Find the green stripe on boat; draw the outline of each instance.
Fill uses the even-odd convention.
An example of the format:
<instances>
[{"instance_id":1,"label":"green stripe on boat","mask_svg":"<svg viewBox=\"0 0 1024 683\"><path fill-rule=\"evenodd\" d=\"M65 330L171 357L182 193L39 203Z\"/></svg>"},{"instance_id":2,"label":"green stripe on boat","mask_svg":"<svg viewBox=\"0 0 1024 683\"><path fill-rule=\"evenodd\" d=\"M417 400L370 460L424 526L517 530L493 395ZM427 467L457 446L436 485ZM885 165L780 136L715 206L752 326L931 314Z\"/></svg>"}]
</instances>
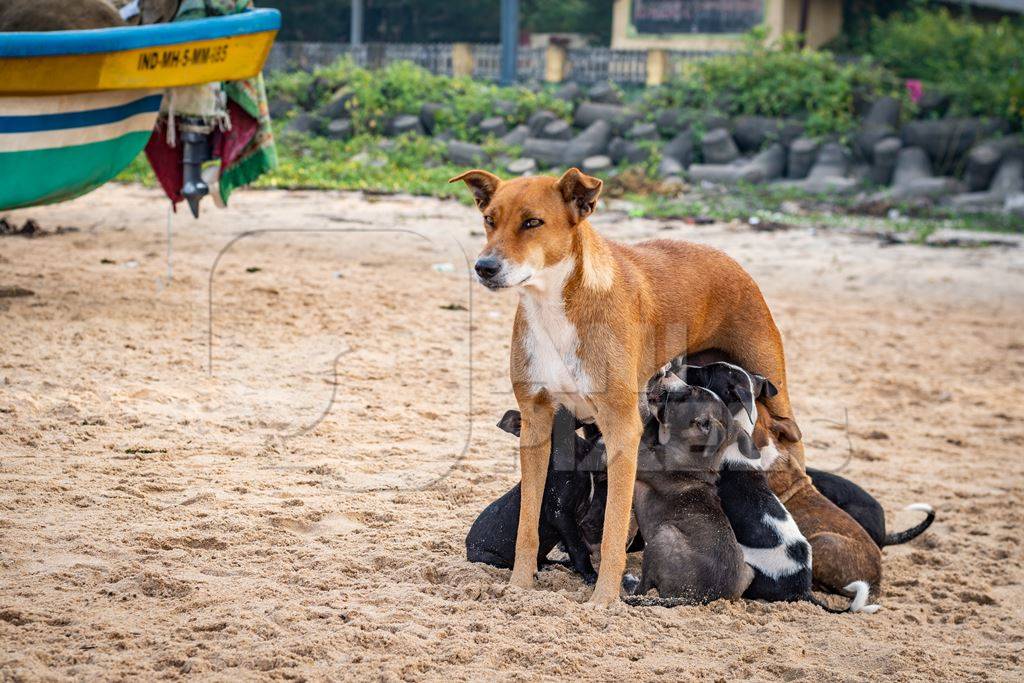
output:
<instances>
[{"instance_id":1,"label":"green stripe on boat","mask_svg":"<svg viewBox=\"0 0 1024 683\"><path fill-rule=\"evenodd\" d=\"M0 211L68 200L86 193L110 180L133 160L145 146L151 134L148 130L124 134L114 139L66 147L38 150L0 153L0 176L5 180L0 185Z\"/></svg>"}]
</instances>

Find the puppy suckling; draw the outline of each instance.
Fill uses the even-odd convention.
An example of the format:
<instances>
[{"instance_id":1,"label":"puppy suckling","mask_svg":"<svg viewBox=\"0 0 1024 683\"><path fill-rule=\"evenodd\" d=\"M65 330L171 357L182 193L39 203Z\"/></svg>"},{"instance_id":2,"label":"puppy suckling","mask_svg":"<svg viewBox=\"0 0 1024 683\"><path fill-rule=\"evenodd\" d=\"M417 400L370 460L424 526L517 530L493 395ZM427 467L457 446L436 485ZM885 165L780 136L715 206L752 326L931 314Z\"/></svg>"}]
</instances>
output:
<instances>
[{"instance_id":1,"label":"puppy suckling","mask_svg":"<svg viewBox=\"0 0 1024 683\"><path fill-rule=\"evenodd\" d=\"M597 445L601 436L591 427L586 439L575 433L580 425L569 411L563 408L556 413L551 436L551 453L542 503L539 532L538 566L552 563L546 556L560 542L569 557L568 566L581 575L589 585L598 579L590 557L590 550L583 538L580 524L595 501L603 508L607 487L601 488L597 479L605 477L602 464L603 450ZM521 486L517 485L486 508L473 524L466 539L468 561L485 563L500 568L512 569L514 562L521 501ZM520 435L520 413L510 409L498 424L500 428L516 436Z\"/></svg>"},{"instance_id":2,"label":"puppy suckling","mask_svg":"<svg viewBox=\"0 0 1024 683\"><path fill-rule=\"evenodd\" d=\"M875 605L866 605L870 586L862 580L846 585L846 591L854 594L854 599L846 610L835 610L816 599L812 593L812 565L811 546L802 534L792 517L772 491L765 473L766 462L751 439L756 418L755 400L760 393L774 389L767 380L750 375L737 366L726 363L714 363L700 368L686 367L686 378L717 396L724 396L737 425L735 439L723 453L721 474L717 486L722 508L734 532L746 562L754 571L753 579L743 594L744 598L771 601L809 601L831 612L860 611L871 613L879 608Z\"/></svg>"},{"instance_id":3,"label":"puppy suckling","mask_svg":"<svg viewBox=\"0 0 1024 683\"><path fill-rule=\"evenodd\" d=\"M645 540L641 581L636 595L624 599L631 605L658 605L701 604L723 598L734 599L741 596L753 577L717 498L716 487L724 450L736 436L737 429L724 403L705 389L666 382L653 393L639 451L634 507L641 534ZM643 597L650 589L657 589L659 598Z\"/></svg>"},{"instance_id":4,"label":"puppy suckling","mask_svg":"<svg viewBox=\"0 0 1024 683\"><path fill-rule=\"evenodd\" d=\"M925 503L917 503L909 505L904 509L925 512L926 518L918 524L903 531L886 533L885 512L876 499L856 484L836 474L807 467L807 472L814 486L827 498L856 520L872 538L879 548L908 542L921 534L930 527L936 517L932 506Z\"/></svg>"}]
</instances>

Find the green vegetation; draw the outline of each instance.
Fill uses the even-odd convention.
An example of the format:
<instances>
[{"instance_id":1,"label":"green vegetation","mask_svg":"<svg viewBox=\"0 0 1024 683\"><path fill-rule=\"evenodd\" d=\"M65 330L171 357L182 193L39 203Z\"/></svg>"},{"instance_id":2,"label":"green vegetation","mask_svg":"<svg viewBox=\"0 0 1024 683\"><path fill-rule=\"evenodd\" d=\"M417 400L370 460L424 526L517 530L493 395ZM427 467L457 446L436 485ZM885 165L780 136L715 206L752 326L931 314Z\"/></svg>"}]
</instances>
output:
<instances>
[{"instance_id":1,"label":"green vegetation","mask_svg":"<svg viewBox=\"0 0 1024 683\"><path fill-rule=\"evenodd\" d=\"M451 131L458 139L470 139L474 133L469 124L471 114L477 117L503 116L510 126L523 122L537 109L548 109L562 116L569 116L570 105L545 91L538 93L519 87L500 87L490 83L469 79L435 75L410 62L395 62L382 69L372 71L356 66L351 60L343 59L330 66L317 69L311 73L302 71L271 75L267 83L269 97L284 99L312 110L326 103L334 93L343 90L350 96L346 104L356 134L379 134L390 119L399 114L419 114L422 105L429 102L441 104L442 108L438 113L438 129ZM498 107L505 103L512 105L509 111Z\"/></svg>"},{"instance_id":2,"label":"green vegetation","mask_svg":"<svg viewBox=\"0 0 1024 683\"><path fill-rule=\"evenodd\" d=\"M903 77L922 80L926 91L933 89L950 96L952 112L962 115L1000 116L1009 120L1019 129L1024 122L1024 22L1005 19L996 23L980 23L965 17L954 17L945 8L938 11L919 10L907 16L895 16L874 22L865 47L875 59Z\"/></svg>"},{"instance_id":3,"label":"green vegetation","mask_svg":"<svg viewBox=\"0 0 1024 683\"><path fill-rule=\"evenodd\" d=\"M901 95L902 90L893 74L867 60L841 64L830 52L799 48L794 40L787 40L776 49L763 46L763 33L754 32L745 51L686 63L681 72L669 85L656 91L645 104L648 110L669 107L714 111L729 116L745 114L797 118L805 122L809 135L848 134L858 126L854 105L857 98L873 98L883 95Z\"/></svg>"}]
</instances>

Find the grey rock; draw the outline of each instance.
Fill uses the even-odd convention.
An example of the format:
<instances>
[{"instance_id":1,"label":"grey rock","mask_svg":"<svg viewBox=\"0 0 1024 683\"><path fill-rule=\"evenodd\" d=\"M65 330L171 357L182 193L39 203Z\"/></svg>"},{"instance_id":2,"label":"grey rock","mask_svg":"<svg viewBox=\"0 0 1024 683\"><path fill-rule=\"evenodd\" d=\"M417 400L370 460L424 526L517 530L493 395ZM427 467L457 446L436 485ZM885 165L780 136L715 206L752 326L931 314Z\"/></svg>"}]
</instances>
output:
<instances>
[{"instance_id":1,"label":"grey rock","mask_svg":"<svg viewBox=\"0 0 1024 683\"><path fill-rule=\"evenodd\" d=\"M864 119L864 127L884 126L893 129L898 125L899 121L901 106L899 100L892 97L883 97L873 102Z\"/></svg>"},{"instance_id":2,"label":"grey rock","mask_svg":"<svg viewBox=\"0 0 1024 683\"><path fill-rule=\"evenodd\" d=\"M543 138L529 138L522 144L522 152L523 156L534 158L540 166L550 167L558 165L561 161L569 142Z\"/></svg>"},{"instance_id":3,"label":"grey rock","mask_svg":"<svg viewBox=\"0 0 1024 683\"><path fill-rule=\"evenodd\" d=\"M299 106L292 99L285 97L275 96L268 99L268 108L269 114L272 119L279 119Z\"/></svg>"},{"instance_id":4,"label":"grey rock","mask_svg":"<svg viewBox=\"0 0 1024 683\"><path fill-rule=\"evenodd\" d=\"M608 150L608 154L616 164L624 163L631 164L635 164L645 161L649 155L648 151L631 141L628 141L622 138L614 138L609 145Z\"/></svg>"},{"instance_id":5,"label":"grey rock","mask_svg":"<svg viewBox=\"0 0 1024 683\"><path fill-rule=\"evenodd\" d=\"M588 99L593 102L608 104L621 104L622 100L621 92L609 82L604 83L598 83L591 87L587 95Z\"/></svg>"},{"instance_id":6,"label":"grey rock","mask_svg":"<svg viewBox=\"0 0 1024 683\"><path fill-rule=\"evenodd\" d=\"M965 185L954 178L945 176L937 176L933 177L918 177L911 179L900 185L893 185L891 196L902 199L929 200L935 200L962 193Z\"/></svg>"},{"instance_id":7,"label":"grey rock","mask_svg":"<svg viewBox=\"0 0 1024 683\"><path fill-rule=\"evenodd\" d=\"M570 140L563 155L562 164L569 167L581 164L586 158L606 153L612 134L611 126L607 121L598 120Z\"/></svg>"},{"instance_id":8,"label":"grey rock","mask_svg":"<svg viewBox=\"0 0 1024 683\"><path fill-rule=\"evenodd\" d=\"M972 191L980 191L987 188L1004 158L1024 156L1024 141L1018 136L1011 136L981 142L968 153L967 157L965 177L968 187Z\"/></svg>"},{"instance_id":9,"label":"grey rock","mask_svg":"<svg viewBox=\"0 0 1024 683\"><path fill-rule=\"evenodd\" d=\"M521 146L530 135L530 130L528 126L523 124L517 126L500 138L500 143L506 146Z\"/></svg>"},{"instance_id":10,"label":"grey rock","mask_svg":"<svg viewBox=\"0 0 1024 683\"><path fill-rule=\"evenodd\" d=\"M739 149L743 152L754 152L759 150L767 143L779 140L785 124L781 119L759 116L741 116L736 118L733 124L733 137Z\"/></svg>"},{"instance_id":11,"label":"grey rock","mask_svg":"<svg viewBox=\"0 0 1024 683\"><path fill-rule=\"evenodd\" d=\"M690 121L685 110L678 108L671 108L659 111L654 121L659 131L664 137L671 137L677 135L685 129L689 127Z\"/></svg>"},{"instance_id":12,"label":"grey rock","mask_svg":"<svg viewBox=\"0 0 1024 683\"><path fill-rule=\"evenodd\" d=\"M702 140L702 149L703 159L706 164L726 164L738 158L739 152L729 131L723 128L718 128L707 133Z\"/></svg>"},{"instance_id":13,"label":"grey rock","mask_svg":"<svg viewBox=\"0 0 1024 683\"><path fill-rule=\"evenodd\" d=\"M684 168L689 166L693 160L694 144L693 135L688 129L677 134L662 148L662 156L673 159Z\"/></svg>"},{"instance_id":14,"label":"grey rock","mask_svg":"<svg viewBox=\"0 0 1024 683\"><path fill-rule=\"evenodd\" d=\"M563 120L556 120L547 124L544 128L540 136L547 139L567 141L572 138L572 129L569 123Z\"/></svg>"},{"instance_id":15,"label":"grey rock","mask_svg":"<svg viewBox=\"0 0 1024 683\"><path fill-rule=\"evenodd\" d=\"M787 168L787 177L791 179L805 179L813 166L818 156L819 146L818 142L809 138L798 138L790 144Z\"/></svg>"},{"instance_id":16,"label":"grey rock","mask_svg":"<svg viewBox=\"0 0 1024 683\"><path fill-rule=\"evenodd\" d=\"M354 93L347 88L341 88L335 92L327 102L317 110L317 114L323 118L330 119L346 118L350 116L350 111L348 107L349 102L353 99Z\"/></svg>"},{"instance_id":17,"label":"grey rock","mask_svg":"<svg viewBox=\"0 0 1024 683\"><path fill-rule=\"evenodd\" d=\"M528 118L527 123L532 137L539 137L546 125L558 119L556 114L548 110L537 110Z\"/></svg>"},{"instance_id":18,"label":"grey rock","mask_svg":"<svg viewBox=\"0 0 1024 683\"><path fill-rule=\"evenodd\" d=\"M805 182L805 187L812 192L842 191L856 186L856 180L846 177L849 169L849 160L845 150L839 143L829 142L822 146Z\"/></svg>"},{"instance_id":19,"label":"grey rock","mask_svg":"<svg viewBox=\"0 0 1024 683\"><path fill-rule=\"evenodd\" d=\"M1004 160L997 170L990 186L990 191L1005 197L1011 195L1024 192L1024 160L1016 157L1011 157Z\"/></svg>"},{"instance_id":20,"label":"grey rock","mask_svg":"<svg viewBox=\"0 0 1024 683\"><path fill-rule=\"evenodd\" d=\"M442 104L430 102L426 102L421 106L420 113L420 120L426 132L432 135L436 133L437 119L437 115L443 108Z\"/></svg>"},{"instance_id":21,"label":"grey rock","mask_svg":"<svg viewBox=\"0 0 1024 683\"><path fill-rule=\"evenodd\" d=\"M869 177L872 183L879 185L887 185L891 182L897 159L902 143L899 138L892 136L878 141L871 152L872 163Z\"/></svg>"},{"instance_id":22,"label":"grey rock","mask_svg":"<svg viewBox=\"0 0 1024 683\"><path fill-rule=\"evenodd\" d=\"M660 136L657 127L654 123L644 122L636 122L626 132L624 136L627 140L640 141L645 140L652 141L660 140Z\"/></svg>"},{"instance_id":23,"label":"grey rock","mask_svg":"<svg viewBox=\"0 0 1024 683\"><path fill-rule=\"evenodd\" d=\"M415 115L400 115L393 118L389 124L388 129L389 135L396 136L408 133L418 134L423 135L425 131L419 117Z\"/></svg>"},{"instance_id":24,"label":"grey rock","mask_svg":"<svg viewBox=\"0 0 1024 683\"><path fill-rule=\"evenodd\" d=\"M959 210L969 211L990 210L997 210L1002 207L1005 199L1001 196L992 192L985 191L983 192L967 192L950 196L947 202L950 206Z\"/></svg>"},{"instance_id":25,"label":"grey rock","mask_svg":"<svg viewBox=\"0 0 1024 683\"><path fill-rule=\"evenodd\" d=\"M613 167L613 161L606 155L592 155L583 160L581 170L586 173L590 174L597 173L606 172Z\"/></svg>"},{"instance_id":26,"label":"grey rock","mask_svg":"<svg viewBox=\"0 0 1024 683\"><path fill-rule=\"evenodd\" d=\"M743 165L729 164L691 164L686 174L693 183L710 183L731 185L739 183L743 179L744 169Z\"/></svg>"},{"instance_id":27,"label":"grey rock","mask_svg":"<svg viewBox=\"0 0 1024 683\"><path fill-rule=\"evenodd\" d=\"M336 140L347 140L352 136L353 128L351 120L346 118L339 118L329 122L326 130L326 134L328 138Z\"/></svg>"},{"instance_id":28,"label":"grey rock","mask_svg":"<svg viewBox=\"0 0 1024 683\"><path fill-rule=\"evenodd\" d=\"M470 112L466 117L466 124L468 128L472 129L478 127L485 117L481 112Z\"/></svg>"},{"instance_id":29,"label":"grey rock","mask_svg":"<svg viewBox=\"0 0 1024 683\"><path fill-rule=\"evenodd\" d=\"M508 131L504 118L500 116L496 116L487 118L480 122L479 128L482 135L487 136L500 137L505 135Z\"/></svg>"},{"instance_id":30,"label":"grey rock","mask_svg":"<svg viewBox=\"0 0 1024 683\"><path fill-rule=\"evenodd\" d=\"M456 140L452 140L448 142L446 153L447 158L452 162L459 165L468 166L474 166L479 165L488 161L488 156L484 149L479 145L467 142Z\"/></svg>"},{"instance_id":31,"label":"grey rock","mask_svg":"<svg viewBox=\"0 0 1024 683\"><path fill-rule=\"evenodd\" d=\"M661 178L676 177L682 176L685 172L685 168L679 161L672 157L663 155L659 163L658 170L658 175Z\"/></svg>"},{"instance_id":32,"label":"grey rock","mask_svg":"<svg viewBox=\"0 0 1024 683\"><path fill-rule=\"evenodd\" d=\"M604 120L611 124L613 131L620 134L626 130L638 119L638 115L625 107L619 105L588 102L584 102L577 107L574 113L574 124L580 128L585 128L598 120Z\"/></svg>"},{"instance_id":33,"label":"grey rock","mask_svg":"<svg viewBox=\"0 0 1024 683\"><path fill-rule=\"evenodd\" d=\"M495 100L494 104L495 112L501 116L514 116L517 112L517 107L516 103L509 100L500 100Z\"/></svg>"},{"instance_id":34,"label":"grey rock","mask_svg":"<svg viewBox=\"0 0 1024 683\"><path fill-rule=\"evenodd\" d=\"M781 143L773 143L759 153L743 167L743 178L746 182L761 183L780 177L784 173L786 162L786 151Z\"/></svg>"},{"instance_id":35,"label":"grey rock","mask_svg":"<svg viewBox=\"0 0 1024 683\"><path fill-rule=\"evenodd\" d=\"M895 167L893 173L893 184L897 187L905 187L920 179L933 177L933 173L930 161L925 150L919 147L905 147L898 152Z\"/></svg>"},{"instance_id":36,"label":"grey rock","mask_svg":"<svg viewBox=\"0 0 1024 683\"><path fill-rule=\"evenodd\" d=\"M1024 192L1009 195L1006 199L1003 208L1007 213L1024 218Z\"/></svg>"},{"instance_id":37,"label":"grey rock","mask_svg":"<svg viewBox=\"0 0 1024 683\"><path fill-rule=\"evenodd\" d=\"M556 98L565 101L572 102L580 99L582 95L582 90L578 84L574 82L567 82L557 89L553 96Z\"/></svg>"},{"instance_id":38,"label":"grey rock","mask_svg":"<svg viewBox=\"0 0 1024 683\"><path fill-rule=\"evenodd\" d=\"M526 175L535 173L538 167L536 161L532 158L526 157L522 157L511 161L506 166L506 170L510 173L517 175Z\"/></svg>"},{"instance_id":39,"label":"grey rock","mask_svg":"<svg viewBox=\"0 0 1024 683\"><path fill-rule=\"evenodd\" d=\"M315 115L305 112L299 112L292 120L287 123L283 129L285 133L293 132L294 133L315 133L319 128L319 119Z\"/></svg>"},{"instance_id":40,"label":"grey rock","mask_svg":"<svg viewBox=\"0 0 1024 683\"><path fill-rule=\"evenodd\" d=\"M895 127L884 125L875 125L862 128L855 136L853 145L854 149L861 158L869 162L874 162L873 156L876 145L883 140L891 138L897 137L897 133Z\"/></svg>"},{"instance_id":41,"label":"grey rock","mask_svg":"<svg viewBox=\"0 0 1024 683\"><path fill-rule=\"evenodd\" d=\"M920 147L926 151L938 173L947 173L955 171L967 152L976 142L997 132L1005 131L1005 122L997 120L986 120L975 118L948 118L944 119L908 122L902 129L902 139L907 146Z\"/></svg>"}]
</instances>

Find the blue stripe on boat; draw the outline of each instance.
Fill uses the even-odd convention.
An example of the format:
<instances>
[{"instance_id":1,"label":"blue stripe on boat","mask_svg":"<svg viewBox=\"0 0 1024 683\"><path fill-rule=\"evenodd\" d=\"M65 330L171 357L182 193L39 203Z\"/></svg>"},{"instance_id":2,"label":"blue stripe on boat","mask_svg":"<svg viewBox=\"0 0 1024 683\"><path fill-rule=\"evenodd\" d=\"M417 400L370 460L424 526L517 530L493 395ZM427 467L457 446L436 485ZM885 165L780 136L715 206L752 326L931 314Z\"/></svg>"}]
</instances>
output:
<instances>
[{"instance_id":1,"label":"blue stripe on boat","mask_svg":"<svg viewBox=\"0 0 1024 683\"><path fill-rule=\"evenodd\" d=\"M234 36L280 29L281 15L276 9L255 9L234 15L173 23L74 31L6 33L0 34L0 58L66 55L104 53Z\"/></svg>"},{"instance_id":2,"label":"blue stripe on boat","mask_svg":"<svg viewBox=\"0 0 1024 683\"><path fill-rule=\"evenodd\" d=\"M159 111L162 95L158 94L144 97L121 105L84 111L53 114L38 114L19 116L0 116L0 134L11 133L22 133L79 128L116 122L140 113Z\"/></svg>"}]
</instances>

